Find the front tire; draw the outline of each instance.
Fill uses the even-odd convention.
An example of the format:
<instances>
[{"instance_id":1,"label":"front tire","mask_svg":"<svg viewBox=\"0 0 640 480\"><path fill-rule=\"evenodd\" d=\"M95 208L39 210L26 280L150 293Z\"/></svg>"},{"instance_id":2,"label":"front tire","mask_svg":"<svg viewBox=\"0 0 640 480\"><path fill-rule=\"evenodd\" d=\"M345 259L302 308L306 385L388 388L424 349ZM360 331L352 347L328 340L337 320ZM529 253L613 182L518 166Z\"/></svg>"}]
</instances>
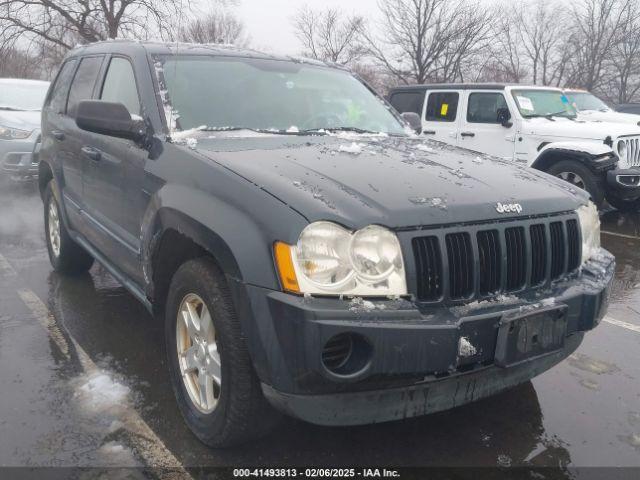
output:
<instances>
[{"instance_id":1,"label":"front tire","mask_svg":"<svg viewBox=\"0 0 640 480\"><path fill-rule=\"evenodd\" d=\"M244 336L237 318L224 275L213 261L206 257L189 261L180 267L172 279L165 312L165 339L172 384L179 408L188 426L199 439L208 446L219 448L233 446L261 436L269 432L279 417L263 396L260 383L251 363Z\"/></svg>"},{"instance_id":2,"label":"front tire","mask_svg":"<svg viewBox=\"0 0 640 480\"><path fill-rule=\"evenodd\" d=\"M93 257L83 248L73 240L70 236L60 213L60 207L53 190L53 180L47 186L44 195L44 219L47 248L50 261L55 271L65 274L71 275L75 275L87 272L94 263Z\"/></svg>"},{"instance_id":3,"label":"front tire","mask_svg":"<svg viewBox=\"0 0 640 480\"><path fill-rule=\"evenodd\" d=\"M604 201L604 185L602 179L595 174L587 167L581 163L573 160L563 160L552 165L546 172L565 181L577 188L587 191L591 196L592 200L600 209Z\"/></svg>"}]
</instances>

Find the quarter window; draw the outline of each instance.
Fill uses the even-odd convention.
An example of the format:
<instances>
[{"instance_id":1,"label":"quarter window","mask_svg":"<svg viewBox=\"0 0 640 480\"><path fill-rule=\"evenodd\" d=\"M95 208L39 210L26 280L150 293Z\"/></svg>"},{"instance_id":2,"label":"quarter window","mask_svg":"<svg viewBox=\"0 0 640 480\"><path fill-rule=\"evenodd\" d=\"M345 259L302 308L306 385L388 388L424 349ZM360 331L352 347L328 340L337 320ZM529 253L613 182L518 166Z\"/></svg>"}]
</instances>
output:
<instances>
[{"instance_id":1,"label":"quarter window","mask_svg":"<svg viewBox=\"0 0 640 480\"><path fill-rule=\"evenodd\" d=\"M72 59L64 63L58 75L49 100L49 108L56 113L64 113L69 87L76 64L76 59Z\"/></svg>"},{"instance_id":2,"label":"quarter window","mask_svg":"<svg viewBox=\"0 0 640 480\"><path fill-rule=\"evenodd\" d=\"M130 62L123 58L115 57L110 62L109 68L105 79L100 98L105 101L121 103L125 105L131 115L139 115L141 110L139 97L136 86L135 76Z\"/></svg>"},{"instance_id":3,"label":"quarter window","mask_svg":"<svg viewBox=\"0 0 640 480\"><path fill-rule=\"evenodd\" d=\"M498 119L499 109L508 109L504 95L500 93L494 93L484 92L482 93L474 93L470 94L467 115L467 121L470 123L476 123L495 124L500 123Z\"/></svg>"},{"instance_id":4,"label":"quarter window","mask_svg":"<svg viewBox=\"0 0 640 480\"><path fill-rule=\"evenodd\" d=\"M459 98L459 94L456 92L433 92L429 94L426 112L426 121L443 122L453 122L456 120Z\"/></svg>"},{"instance_id":5,"label":"quarter window","mask_svg":"<svg viewBox=\"0 0 640 480\"><path fill-rule=\"evenodd\" d=\"M70 89L67 107L67 114L74 118L77 110L78 104L82 101L91 99L102 61L102 57L87 57L82 60L79 66Z\"/></svg>"}]
</instances>

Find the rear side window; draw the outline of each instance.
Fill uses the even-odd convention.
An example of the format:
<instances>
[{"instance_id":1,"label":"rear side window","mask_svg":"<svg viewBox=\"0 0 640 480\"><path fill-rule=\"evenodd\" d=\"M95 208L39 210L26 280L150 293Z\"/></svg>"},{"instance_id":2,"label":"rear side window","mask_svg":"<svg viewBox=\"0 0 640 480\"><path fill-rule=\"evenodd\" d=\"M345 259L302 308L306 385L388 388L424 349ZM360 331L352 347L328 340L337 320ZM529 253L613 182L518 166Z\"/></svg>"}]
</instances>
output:
<instances>
[{"instance_id":1,"label":"rear side window","mask_svg":"<svg viewBox=\"0 0 640 480\"><path fill-rule=\"evenodd\" d=\"M52 90L48 103L49 108L57 113L64 113L69 87L76 64L76 59L72 59L64 63L58 75Z\"/></svg>"},{"instance_id":2,"label":"rear side window","mask_svg":"<svg viewBox=\"0 0 640 480\"><path fill-rule=\"evenodd\" d=\"M82 101L91 99L102 61L102 57L87 57L82 60L75 75L69 94L67 106L67 116L75 117L78 105Z\"/></svg>"},{"instance_id":3,"label":"rear side window","mask_svg":"<svg viewBox=\"0 0 640 480\"><path fill-rule=\"evenodd\" d=\"M141 110L139 97L137 91L135 78L132 66L129 61L123 58L115 57L110 62L109 67L102 90L100 98L105 101L120 103L124 104L128 110L130 114L139 115Z\"/></svg>"},{"instance_id":4,"label":"rear side window","mask_svg":"<svg viewBox=\"0 0 640 480\"><path fill-rule=\"evenodd\" d=\"M403 113L411 112L422 116L425 94L424 92L398 92L391 95L390 102L398 112Z\"/></svg>"},{"instance_id":5,"label":"rear side window","mask_svg":"<svg viewBox=\"0 0 640 480\"><path fill-rule=\"evenodd\" d=\"M508 108L504 96L500 93L472 93L469 97L469 101L467 115L467 121L471 123L486 123L490 124L499 123L498 118L498 110Z\"/></svg>"},{"instance_id":6,"label":"rear side window","mask_svg":"<svg viewBox=\"0 0 640 480\"><path fill-rule=\"evenodd\" d=\"M429 94L426 112L426 121L443 122L452 122L456 120L459 98L459 93L455 92L433 92Z\"/></svg>"}]
</instances>

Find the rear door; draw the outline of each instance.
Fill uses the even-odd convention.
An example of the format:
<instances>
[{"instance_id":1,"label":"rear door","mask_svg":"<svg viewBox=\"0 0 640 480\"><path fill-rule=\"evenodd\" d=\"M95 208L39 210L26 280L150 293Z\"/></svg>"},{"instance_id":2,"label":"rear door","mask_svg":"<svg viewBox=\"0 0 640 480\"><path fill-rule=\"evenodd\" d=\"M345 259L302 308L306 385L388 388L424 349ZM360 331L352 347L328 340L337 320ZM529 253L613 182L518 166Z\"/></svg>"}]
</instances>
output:
<instances>
[{"instance_id":1,"label":"rear door","mask_svg":"<svg viewBox=\"0 0 640 480\"><path fill-rule=\"evenodd\" d=\"M461 109L460 130L458 138L458 146L479 152L503 158L513 159L515 150L515 126L507 127L503 126L498 119L499 111L509 110L503 91L470 91L465 95L464 102L465 109ZM512 118L510 112L508 117Z\"/></svg>"},{"instance_id":2,"label":"rear door","mask_svg":"<svg viewBox=\"0 0 640 480\"><path fill-rule=\"evenodd\" d=\"M459 115L458 111L461 104L460 99L462 95L462 91L458 90L430 90L427 93L423 116L423 135L442 142L455 145L457 140L459 125Z\"/></svg>"},{"instance_id":3,"label":"rear door","mask_svg":"<svg viewBox=\"0 0 640 480\"><path fill-rule=\"evenodd\" d=\"M91 226L93 236L101 241L101 249L114 263L117 267L132 277L139 280L140 274L139 264L141 215L145 208L149 198L142 193L142 179L148 152L133 141L94 133L88 133L83 147L93 157L85 162L84 171L84 191L87 215ZM108 59L104 78L97 90L97 98L105 101L123 104L132 116L141 116L141 103L133 67L129 59L123 56L113 56Z\"/></svg>"}]
</instances>

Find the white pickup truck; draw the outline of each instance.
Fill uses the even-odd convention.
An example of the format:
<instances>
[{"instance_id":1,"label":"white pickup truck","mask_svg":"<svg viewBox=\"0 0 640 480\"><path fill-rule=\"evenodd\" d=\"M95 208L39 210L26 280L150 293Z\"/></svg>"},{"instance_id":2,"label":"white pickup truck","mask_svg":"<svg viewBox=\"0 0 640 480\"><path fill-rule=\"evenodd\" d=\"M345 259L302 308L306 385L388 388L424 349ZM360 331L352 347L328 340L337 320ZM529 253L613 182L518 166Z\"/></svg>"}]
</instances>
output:
<instances>
[{"instance_id":1,"label":"white pickup truck","mask_svg":"<svg viewBox=\"0 0 640 480\"><path fill-rule=\"evenodd\" d=\"M588 191L596 204L602 205L605 199L616 208L627 211L637 211L640 207L640 126L620 123L594 122L581 119L561 89L521 85L479 84L438 84L406 86L392 89L389 96L390 103L401 113L418 114L421 119L421 134L438 141L494 156L511 159L554 175Z\"/></svg>"}]
</instances>

